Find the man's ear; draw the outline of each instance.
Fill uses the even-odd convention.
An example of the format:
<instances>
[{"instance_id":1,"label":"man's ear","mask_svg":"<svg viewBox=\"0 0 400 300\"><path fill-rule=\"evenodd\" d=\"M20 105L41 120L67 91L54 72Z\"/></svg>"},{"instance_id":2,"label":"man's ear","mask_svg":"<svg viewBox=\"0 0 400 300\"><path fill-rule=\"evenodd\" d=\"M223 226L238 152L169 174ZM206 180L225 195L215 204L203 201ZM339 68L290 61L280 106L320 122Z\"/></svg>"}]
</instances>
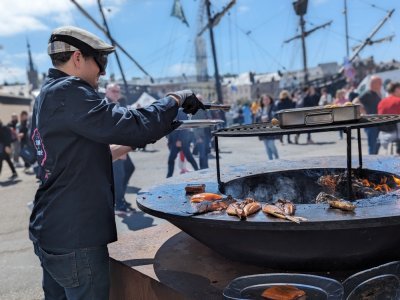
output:
<instances>
[{"instance_id":1,"label":"man's ear","mask_svg":"<svg viewBox=\"0 0 400 300\"><path fill-rule=\"evenodd\" d=\"M79 69L81 65L82 61L84 58L81 52L79 51L75 51L74 53L73 51L72 57L71 55L75 68Z\"/></svg>"}]
</instances>

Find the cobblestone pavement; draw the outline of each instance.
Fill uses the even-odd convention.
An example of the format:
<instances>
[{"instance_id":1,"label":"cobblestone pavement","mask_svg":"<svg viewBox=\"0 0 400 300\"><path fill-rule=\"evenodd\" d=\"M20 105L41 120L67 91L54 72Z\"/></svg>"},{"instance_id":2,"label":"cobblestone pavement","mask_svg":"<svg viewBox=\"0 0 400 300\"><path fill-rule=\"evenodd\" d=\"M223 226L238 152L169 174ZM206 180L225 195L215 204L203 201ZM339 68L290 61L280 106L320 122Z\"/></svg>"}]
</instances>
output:
<instances>
[{"instance_id":1,"label":"cobblestone pavement","mask_svg":"<svg viewBox=\"0 0 400 300\"><path fill-rule=\"evenodd\" d=\"M41 288L41 270L37 259L33 252L32 245L28 238L28 226L30 211L27 204L33 199L37 184L35 177L23 173L23 169L18 168L19 178L12 182L6 180L11 175L8 166L4 163L3 172L0 176L0 293L0 299L10 300L17 299L43 299ZM118 229L120 233L127 230L139 230L151 226L155 226L161 222L167 222L143 213L136 207L135 201L137 190L163 180L166 176L168 152L165 138L155 144L148 145L146 152L137 151L130 154L136 166L136 170L130 181L126 198L136 210L129 215L116 215ZM346 151L345 140L340 140L337 132L312 134L315 144L305 145L306 135L300 136L300 145L287 145L285 136L285 144L281 145L278 139L276 142L280 157L284 159L312 156L345 155ZM254 138L220 138L221 158L221 165L237 165L254 161L267 162L267 156L262 142ZM209 162L211 168L215 168L215 159L211 158ZM363 137L363 151L367 154L366 141ZM179 168L175 167L175 177L179 172ZM382 149L380 154L387 154Z\"/></svg>"}]
</instances>

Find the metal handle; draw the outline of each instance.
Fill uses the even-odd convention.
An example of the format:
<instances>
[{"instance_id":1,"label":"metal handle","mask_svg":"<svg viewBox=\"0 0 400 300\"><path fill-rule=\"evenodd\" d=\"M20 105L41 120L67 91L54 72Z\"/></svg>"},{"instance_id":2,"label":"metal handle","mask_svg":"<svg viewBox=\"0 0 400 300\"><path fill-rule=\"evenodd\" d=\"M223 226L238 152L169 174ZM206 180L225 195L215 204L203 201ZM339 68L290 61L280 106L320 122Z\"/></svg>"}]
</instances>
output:
<instances>
[{"instance_id":1,"label":"metal handle","mask_svg":"<svg viewBox=\"0 0 400 300\"><path fill-rule=\"evenodd\" d=\"M327 112L329 113L323 113L307 114L305 117L305 124L308 125L309 125L328 124L333 123L334 120L332 112Z\"/></svg>"},{"instance_id":2,"label":"metal handle","mask_svg":"<svg viewBox=\"0 0 400 300\"><path fill-rule=\"evenodd\" d=\"M217 110L228 111L232 108L231 107L230 105L217 104L207 103L208 104L204 104L205 109L210 110Z\"/></svg>"}]
</instances>

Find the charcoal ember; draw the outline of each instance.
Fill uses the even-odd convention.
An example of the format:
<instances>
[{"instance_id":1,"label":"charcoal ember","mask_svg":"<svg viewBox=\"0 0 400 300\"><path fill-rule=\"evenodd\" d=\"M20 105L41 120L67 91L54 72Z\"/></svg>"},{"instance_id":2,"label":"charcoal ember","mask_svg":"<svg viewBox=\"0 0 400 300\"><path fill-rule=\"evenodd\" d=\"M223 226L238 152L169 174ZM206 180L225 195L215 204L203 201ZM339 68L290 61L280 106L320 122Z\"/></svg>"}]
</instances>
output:
<instances>
[{"instance_id":1,"label":"charcoal ember","mask_svg":"<svg viewBox=\"0 0 400 300\"><path fill-rule=\"evenodd\" d=\"M323 192L330 195L334 196L338 198L342 198L347 196L348 189L347 176L347 171L339 174L332 174L320 176L317 182L322 188ZM352 173L351 181L353 194L356 199L370 198L382 195L390 191L390 186L391 182L389 178L388 185L383 186L381 189L373 188L377 185L373 182L371 182L367 179L356 176L356 174ZM381 183L386 183L387 179L386 177L381 178ZM327 201L320 195L319 199L324 202Z\"/></svg>"},{"instance_id":2,"label":"charcoal ember","mask_svg":"<svg viewBox=\"0 0 400 300\"><path fill-rule=\"evenodd\" d=\"M357 199L364 198L369 198L382 195L383 193L379 191L375 190L371 187L365 186L361 182L356 181L352 183L353 193Z\"/></svg>"},{"instance_id":3,"label":"charcoal ember","mask_svg":"<svg viewBox=\"0 0 400 300\"><path fill-rule=\"evenodd\" d=\"M337 185L338 179L338 175L323 175L322 177L321 175L317 181L318 184L323 187L324 191L325 191L330 194L336 193L335 192Z\"/></svg>"}]
</instances>

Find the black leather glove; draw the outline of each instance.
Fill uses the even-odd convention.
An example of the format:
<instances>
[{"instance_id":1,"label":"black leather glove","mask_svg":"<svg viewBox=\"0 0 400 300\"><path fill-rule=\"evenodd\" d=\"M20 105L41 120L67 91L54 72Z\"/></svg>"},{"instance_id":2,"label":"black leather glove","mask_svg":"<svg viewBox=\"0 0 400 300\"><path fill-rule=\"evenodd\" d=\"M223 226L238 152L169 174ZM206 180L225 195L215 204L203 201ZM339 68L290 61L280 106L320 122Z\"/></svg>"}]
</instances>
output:
<instances>
[{"instance_id":1,"label":"black leather glove","mask_svg":"<svg viewBox=\"0 0 400 300\"><path fill-rule=\"evenodd\" d=\"M167 96L169 95L173 95L178 97L179 99L179 106L183 108L183 112L187 114L195 114L199 109L203 109L204 110L205 108L203 104L195 95L191 90L181 90L183 91L178 91L167 94Z\"/></svg>"}]
</instances>

